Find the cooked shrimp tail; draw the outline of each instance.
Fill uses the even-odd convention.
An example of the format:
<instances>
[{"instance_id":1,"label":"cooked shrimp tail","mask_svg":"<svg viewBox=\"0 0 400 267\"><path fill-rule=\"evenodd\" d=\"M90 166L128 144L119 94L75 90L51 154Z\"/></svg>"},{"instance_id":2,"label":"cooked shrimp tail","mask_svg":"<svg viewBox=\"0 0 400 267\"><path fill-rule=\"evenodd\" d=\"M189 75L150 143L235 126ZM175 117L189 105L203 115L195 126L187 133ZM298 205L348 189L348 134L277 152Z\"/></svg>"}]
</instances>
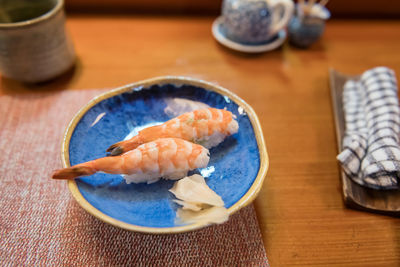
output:
<instances>
[{"instance_id":1,"label":"cooked shrimp tail","mask_svg":"<svg viewBox=\"0 0 400 267\"><path fill-rule=\"evenodd\" d=\"M136 136L128 140L121 141L110 146L106 151L106 152L110 153L111 156L116 156L124 153L128 151L132 150L136 148L140 145L144 143L141 139L140 136Z\"/></svg>"},{"instance_id":2,"label":"cooked shrimp tail","mask_svg":"<svg viewBox=\"0 0 400 267\"><path fill-rule=\"evenodd\" d=\"M71 167L58 170L54 171L52 178L55 179L64 179L71 180L82 176L86 176L94 174L99 171L103 171L109 173L120 173L121 164L124 161L119 157L104 157L106 158L101 158L90 161L76 165Z\"/></svg>"},{"instance_id":3,"label":"cooked shrimp tail","mask_svg":"<svg viewBox=\"0 0 400 267\"><path fill-rule=\"evenodd\" d=\"M106 151L107 152L111 155L109 156L116 156L124 153L124 142L126 141L122 141L117 143L116 143L110 146Z\"/></svg>"},{"instance_id":4,"label":"cooked shrimp tail","mask_svg":"<svg viewBox=\"0 0 400 267\"><path fill-rule=\"evenodd\" d=\"M55 179L63 179L72 180L78 177L82 176L86 176L94 174L96 171L89 167L85 166L74 166L76 167L71 167L63 169L57 170L53 173L52 178Z\"/></svg>"},{"instance_id":5,"label":"cooked shrimp tail","mask_svg":"<svg viewBox=\"0 0 400 267\"><path fill-rule=\"evenodd\" d=\"M106 151L106 152L110 153L110 156L116 156L124 153L131 150L135 149L139 146L145 143L153 141L160 138L166 137L168 136L163 136L158 134L160 126L153 126L148 128L147 128L139 132L139 135L132 137L131 139L118 142L110 146Z\"/></svg>"}]
</instances>

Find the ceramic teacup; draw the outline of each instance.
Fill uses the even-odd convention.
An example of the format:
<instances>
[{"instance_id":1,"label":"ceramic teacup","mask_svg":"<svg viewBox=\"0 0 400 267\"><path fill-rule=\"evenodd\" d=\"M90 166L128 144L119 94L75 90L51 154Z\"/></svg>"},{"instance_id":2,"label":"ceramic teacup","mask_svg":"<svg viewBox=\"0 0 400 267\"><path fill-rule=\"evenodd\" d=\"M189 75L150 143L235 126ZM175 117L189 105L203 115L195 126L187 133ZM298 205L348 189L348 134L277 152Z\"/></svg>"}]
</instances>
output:
<instances>
[{"instance_id":1,"label":"ceramic teacup","mask_svg":"<svg viewBox=\"0 0 400 267\"><path fill-rule=\"evenodd\" d=\"M73 46L65 30L65 17L62 0L0 0L0 69L1 75L13 79L24 82L33 83L42 82L56 77L72 67L75 61L75 55Z\"/></svg>"},{"instance_id":2,"label":"ceramic teacup","mask_svg":"<svg viewBox=\"0 0 400 267\"><path fill-rule=\"evenodd\" d=\"M293 12L294 6L292 0L224 0L222 7L223 27L226 37L233 41L245 44L259 44L267 42L271 39L288 24Z\"/></svg>"}]
</instances>

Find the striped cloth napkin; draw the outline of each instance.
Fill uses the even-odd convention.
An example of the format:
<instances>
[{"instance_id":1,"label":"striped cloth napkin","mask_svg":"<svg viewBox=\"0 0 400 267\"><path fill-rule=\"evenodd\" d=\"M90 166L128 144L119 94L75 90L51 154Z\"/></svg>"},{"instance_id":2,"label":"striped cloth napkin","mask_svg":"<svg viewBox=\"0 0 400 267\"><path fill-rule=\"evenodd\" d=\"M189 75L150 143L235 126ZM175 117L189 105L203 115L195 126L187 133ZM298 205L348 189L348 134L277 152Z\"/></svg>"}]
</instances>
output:
<instances>
[{"instance_id":1,"label":"striped cloth napkin","mask_svg":"<svg viewBox=\"0 0 400 267\"><path fill-rule=\"evenodd\" d=\"M165 235L153 235L131 232L108 225L90 215L81 208L72 197L65 182L50 179L51 171L61 167L60 155L62 136L65 128L74 114L93 97L105 91L103 90L19 93L0 96L0 262L0 266L264 266L269 267L254 207L250 205L233 215L228 222L188 233Z\"/></svg>"},{"instance_id":2,"label":"striped cloth napkin","mask_svg":"<svg viewBox=\"0 0 400 267\"><path fill-rule=\"evenodd\" d=\"M363 186L375 189L398 189L400 181L399 177L400 173L400 150L399 143L400 121L400 112L397 91L397 84L394 71L385 67L378 67L367 71L363 74L359 80L350 80L345 83L343 94L343 103L345 116L346 126L345 136L343 142L343 150L337 157L347 175L355 182Z\"/></svg>"}]
</instances>

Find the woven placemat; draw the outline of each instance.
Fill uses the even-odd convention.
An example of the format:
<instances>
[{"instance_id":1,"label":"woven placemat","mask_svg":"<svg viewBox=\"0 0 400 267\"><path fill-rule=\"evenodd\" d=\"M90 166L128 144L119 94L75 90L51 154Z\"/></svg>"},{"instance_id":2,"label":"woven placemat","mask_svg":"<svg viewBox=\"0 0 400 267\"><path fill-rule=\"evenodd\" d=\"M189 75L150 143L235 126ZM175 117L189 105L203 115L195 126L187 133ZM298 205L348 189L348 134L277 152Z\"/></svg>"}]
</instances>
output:
<instances>
[{"instance_id":1,"label":"woven placemat","mask_svg":"<svg viewBox=\"0 0 400 267\"><path fill-rule=\"evenodd\" d=\"M62 136L68 123L76 112L93 97L105 90L87 90L83 91L71 91L6 95L0 97L0 262L0 266L269 266L255 212L252 205L233 215L227 223L188 233L171 235L152 235L130 232L108 225L86 213L74 200L68 190L66 182L50 180L50 175L53 170L61 167L60 155Z\"/></svg>"}]
</instances>

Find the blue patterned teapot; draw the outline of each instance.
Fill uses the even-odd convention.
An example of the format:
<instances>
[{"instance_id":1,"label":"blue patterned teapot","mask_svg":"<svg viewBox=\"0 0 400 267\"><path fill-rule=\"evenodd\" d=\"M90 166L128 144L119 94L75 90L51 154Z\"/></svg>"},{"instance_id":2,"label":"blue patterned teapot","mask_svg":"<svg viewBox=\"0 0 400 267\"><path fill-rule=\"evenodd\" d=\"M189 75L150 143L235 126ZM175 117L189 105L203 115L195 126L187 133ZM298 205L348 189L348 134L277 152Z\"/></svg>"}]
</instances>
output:
<instances>
[{"instance_id":1,"label":"blue patterned teapot","mask_svg":"<svg viewBox=\"0 0 400 267\"><path fill-rule=\"evenodd\" d=\"M273 38L279 31L286 27L293 13L294 5L291 0L224 0L222 6L223 28L225 36L233 41L245 44L262 44Z\"/></svg>"}]
</instances>

